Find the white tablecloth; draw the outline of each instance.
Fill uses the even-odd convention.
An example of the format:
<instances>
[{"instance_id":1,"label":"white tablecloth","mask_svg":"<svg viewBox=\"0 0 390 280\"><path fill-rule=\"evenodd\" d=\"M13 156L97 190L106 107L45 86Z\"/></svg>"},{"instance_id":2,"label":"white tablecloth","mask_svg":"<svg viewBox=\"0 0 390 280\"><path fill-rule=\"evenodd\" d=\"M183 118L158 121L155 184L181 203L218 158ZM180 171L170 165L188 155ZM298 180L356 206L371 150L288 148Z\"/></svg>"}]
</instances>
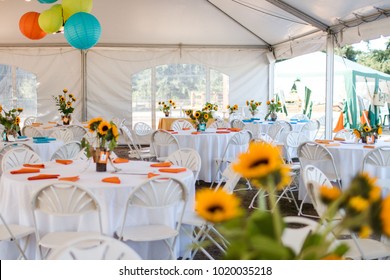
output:
<instances>
[{"instance_id":1,"label":"white tablecloth","mask_svg":"<svg viewBox=\"0 0 390 280\"><path fill-rule=\"evenodd\" d=\"M41 173L50 174L59 174L62 176L71 176L80 175L80 180L75 183L86 186L94 195L100 204L102 211L102 219L103 231L105 235L113 236L114 232L121 226L124 208L131 189L147 179L146 173L151 172L158 173L158 168L150 167L150 162L133 161L129 163L117 164L116 166L122 169L122 172L133 172L144 173L139 175L123 174L112 174L113 168L109 164L107 172L96 172L94 163L87 165L81 162L75 162L69 165L63 165L52 162L46 163L46 168L41 171ZM13 175L8 172L4 172L1 178L0 185L0 210L4 216L8 223L18 223L29 226L33 226L33 219L31 207L31 200L33 193L43 186L47 185L54 182L59 182L56 180L45 180L27 181L28 177L37 174L25 174ZM166 249L161 242L148 242L140 244L129 244L145 259L160 259L159 252L166 252ZM184 172L175 174L167 173L181 180L187 186L189 193L189 198L187 206L187 211L193 211L195 191L195 184L192 172L188 170ZM97 220L94 215L80 220L76 226L80 230L96 229ZM157 217L145 216L139 208L137 212L130 212L128 223L141 224L146 219L152 219ZM40 217L39 222L43 224L45 229L55 228L60 225L56 224L44 217ZM103 177L117 176L121 179L121 184L114 184L101 182ZM35 245L35 236L28 249L27 254L29 258L36 258ZM15 252L14 247L9 244L0 244L0 259L3 259L5 253L11 253L1 246L7 246ZM184 251L185 242L178 242L177 250ZM5 258L11 258L8 254ZM182 248L179 248L181 243Z\"/></svg>"},{"instance_id":2,"label":"white tablecloth","mask_svg":"<svg viewBox=\"0 0 390 280\"><path fill-rule=\"evenodd\" d=\"M1 148L5 147L7 145L11 145L19 143L27 144L29 146L39 155L42 161L49 161L54 152L60 147L64 144L64 142L60 140L51 141L48 143L34 143L32 139L23 140L25 139L21 140L17 140L16 142L1 142L0 147Z\"/></svg>"},{"instance_id":3,"label":"white tablecloth","mask_svg":"<svg viewBox=\"0 0 390 280\"><path fill-rule=\"evenodd\" d=\"M181 148L191 148L199 152L201 158L202 164L198 179L207 182L211 182L217 170L216 159L221 158L230 139L237 132L223 133L209 132L211 133L206 132L199 134L192 134L188 131L179 131L178 134L173 134L177 139ZM227 158L235 158L240 153L246 151L247 147L231 145L226 154ZM167 156L174 151L169 148L161 151L163 156Z\"/></svg>"}]
</instances>

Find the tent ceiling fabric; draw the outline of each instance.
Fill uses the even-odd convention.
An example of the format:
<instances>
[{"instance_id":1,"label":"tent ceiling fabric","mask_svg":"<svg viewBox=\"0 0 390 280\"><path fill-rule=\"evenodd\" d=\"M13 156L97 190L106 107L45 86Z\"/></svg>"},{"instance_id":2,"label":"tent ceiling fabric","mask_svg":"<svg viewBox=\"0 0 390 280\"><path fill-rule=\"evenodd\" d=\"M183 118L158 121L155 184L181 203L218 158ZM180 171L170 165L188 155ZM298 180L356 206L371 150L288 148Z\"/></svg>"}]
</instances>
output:
<instances>
[{"instance_id":1,"label":"tent ceiling fabric","mask_svg":"<svg viewBox=\"0 0 390 280\"><path fill-rule=\"evenodd\" d=\"M357 42L369 38L390 35L390 20L384 16L375 16L382 11L388 18L390 14L390 0L355 0L351 1L329 0L174 0L94 0L91 13L96 16L102 26L102 36L97 46L120 45L179 45L218 46L241 46L259 48L275 46L277 52L281 48L280 52L276 53L277 58L286 55L286 51L283 47L283 43L290 42L289 48L305 48L307 41L310 47L313 37L325 41L326 35L325 29L335 30L338 34L338 40L340 44ZM62 34L51 34L40 40L29 40L22 35L18 28L18 23L21 16L28 11L42 12L52 6L41 4L35 0L28 2L21 0L0 0L0 44L4 46L62 44L67 44ZM379 18L375 24L364 24L357 28L345 29L349 22L355 26L359 25L360 18L370 16L374 15L369 21ZM290 52L290 56L297 55ZM303 52L298 50L298 54Z\"/></svg>"}]
</instances>

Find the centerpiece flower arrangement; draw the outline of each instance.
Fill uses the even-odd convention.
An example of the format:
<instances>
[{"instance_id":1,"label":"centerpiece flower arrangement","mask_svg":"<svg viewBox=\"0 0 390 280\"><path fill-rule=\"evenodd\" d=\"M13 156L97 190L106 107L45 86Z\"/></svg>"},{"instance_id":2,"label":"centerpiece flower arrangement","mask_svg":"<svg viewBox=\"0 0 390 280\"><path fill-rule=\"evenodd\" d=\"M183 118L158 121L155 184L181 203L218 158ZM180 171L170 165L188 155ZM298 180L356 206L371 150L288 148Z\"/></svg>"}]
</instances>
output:
<instances>
[{"instance_id":1,"label":"centerpiece flower arrangement","mask_svg":"<svg viewBox=\"0 0 390 280\"><path fill-rule=\"evenodd\" d=\"M214 190L207 188L197 191L196 198L196 210L199 215L216 226L229 243L226 253L223 257L227 259L249 259L253 260L270 259L324 259L343 259L349 248L342 240L334 244L335 237L331 235L336 236L346 229L358 234L363 238L373 234L381 234L390 237L390 196L381 198L381 188L376 185L375 179L371 178L365 173L357 174L352 181L350 187L343 191L337 188L320 187L320 195L322 202L328 205L326 212L321 218L324 223L308 234L303 243L301 250L297 252L283 243L282 237L286 227L276 200L276 194L290 183L291 179L289 175L290 167L283 162L279 148L269 143L263 142L253 142L246 153L242 153L233 165L233 169L243 177L249 179L254 186L268 193L269 207L272 211L266 211L266 205L265 196L258 195L259 208L246 216L240 206L240 199L234 194L228 194L222 189ZM335 218L341 210L345 213L339 223L326 222Z\"/></svg>"},{"instance_id":2,"label":"centerpiece flower arrangement","mask_svg":"<svg viewBox=\"0 0 390 280\"><path fill-rule=\"evenodd\" d=\"M267 101L268 111L265 117L265 120L267 120L269 116L271 119L271 120L275 121L277 117L277 114L275 113L282 112L282 105L280 101L276 101L273 99Z\"/></svg>"},{"instance_id":3,"label":"centerpiece flower arrangement","mask_svg":"<svg viewBox=\"0 0 390 280\"><path fill-rule=\"evenodd\" d=\"M81 142L83 148L85 148L86 154L88 158L92 157L97 166L97 171L105 171L104 165L106 164L109 157L109 152L114 150L117 145L119 134L118 129L114 122L105 120L100 117L91 119L88 123L88 127L89 131L93 136L89 138L84 137ZM100 168L104 170L98 170Z\"/></svg>"},{"instance_id":4,"label":"centerpiece flower arrangement","mask_svg":"<svg viewBox=\"0 0 390 280\"><path fill-rule=\"evenodd\" d=\"M237 104L236 104L232 106L231 105L227 105L227 108L229 112L229 114L232 114L238 111L238 107L239 108Z\"/></svg>"},{"instance_id":5,"label":"centerpiece flower arrangement","mask_svg":"<svg viewBox=\"0 0 390 280\"><path fill-rule=\"evenodd\" d=\"M363 123L365 124L359 124L359 126L353 130L353 132L356 137L356 138L361 139L363 143L371 142L371 143L375 142L378 137L382 134L383 130L381 125L379 124L375 126L373 126L368 123Z\"/></svg>"},{"instance_id":6,"label":"centerpiece flower arrangement","mask_svg":"<svg viewBox=\"0 0 390 280\"><path fill-rule=\"evenodd\" d=\"M192 119L192 120L196 125L198 130L200 131L204 131L206 128L207 121L211 118L212 118L209 111L201 110L197 110L195 111L191 109L185 111L186 115Z\"/></svg>"},{"instance_id":7,"label":"centerpiece flower arrangement","mask_svg":"<svg viewBox=\"0 0 390 280\"><path fill-rule=\"evenodd\" d=\"M160 111L164 112L165 116L168 117L170 113L172 108L175 109L176 109L176 105L174 101L171 99L167 101L169 102L159 101L158 103Z\"/></svg>"},{"instance_id":8,"label":"centerpiece flower arrangement","mask_svg":"<svg viewBox=\"0 0 390 280\"><path fill-rule=\"evenodd\" d=\"M4 127L4 131L3 140L7 140L8 135L11 135L15 137L20 130L20 125L19 127L20 121L20 117L19 115L23 112L23 108L15 108L8 111L8 113L0 104L0 122Z\"/></svg>"},{"instance_id":9,"label":"centerpiece flower arrangement","mask_svg":"<svg viewBox=\"0 0 390 280\"><path fill-rule=\"evenodd\" d=\"M258 113L258 107L261 106L262 102L258 102L253 100L247 100L246 102L246 106L247 105L250 112L253 117Z\"/></svg>"},{"instance_id":10,"label":"centerpiece flower arrangement","mask_svg":"<svg viewBox=\"0 0 390 280\"><path fill-rule=\"evenodd\" d=\"M76 100L76 99L73 94L68 94L68 90L66 88L64 89L63 90L63 94L61 94L57 96L53 96L54 99L58 108L58 110L61 114L62 120L65 125L69 124L71 119L71 114L73 113L74 109L73 104Z\"/></svg>"}]
</instances>

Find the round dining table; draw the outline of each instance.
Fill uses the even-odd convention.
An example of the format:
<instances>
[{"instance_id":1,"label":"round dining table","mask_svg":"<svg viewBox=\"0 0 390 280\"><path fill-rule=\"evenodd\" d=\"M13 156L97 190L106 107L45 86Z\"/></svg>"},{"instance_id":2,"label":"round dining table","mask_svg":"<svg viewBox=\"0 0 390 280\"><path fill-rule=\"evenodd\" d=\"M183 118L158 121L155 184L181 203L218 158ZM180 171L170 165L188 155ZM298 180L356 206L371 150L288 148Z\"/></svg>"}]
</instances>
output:
<instances>
[{"instance_id":1,"label":"round dining table","mask_svg":"<svg viewBox=\"0 0 390 280\"><path fill-rule=\"evenodd\" d=\"M181 180L187 188L189 196L185 211L194 211L195 182L193 172L187 169L179 173L168 173L160 172L158 167L151 167L151 162L131 161L126 163L108 164L107 172L96 172L95 164L89 160L85 161L77 160L65 165L54 161L44 163L45 167L38 173L28 174L13 174L9 171L2 174L0 182L0 210L8 223L16 223L27 226L34 226L31 202L34 193L44 186L55 183L61 183L60 178L79 176L75 183L85 187L95 196L101 208L103 234L114 237L114 232L120 228L126 203L130 193L135 187L148 179L148 173L167 175ZM163 242L145 242L141 244L129 242L130 246L136 250L143 259L162 259L161 252L167 252ZM148 220L159 219L169 222L174 217L159 217L160 213L151 214L140 209L130 209L126 224L141 224ZM71 223L77 231L97 229L98 219L93 214L77 220L76 224ZM42 231L56 229L61 227L61 223L55 222L46 216L38 216L38 222L41 226ZM15 255L15 248L10 244L0 244L0 259L13 258L6 253L13 251ZM184 252L189 243L182 234L179 238L175 249L178 254ZM27 248L27 256L31 259L39 258L35 248L35 235ZM57 174L59 179L29 180L28 178L39 174ZM103 182L103 178L118 177L121 183L109 183Z\"/></svg>"}]
</instances>

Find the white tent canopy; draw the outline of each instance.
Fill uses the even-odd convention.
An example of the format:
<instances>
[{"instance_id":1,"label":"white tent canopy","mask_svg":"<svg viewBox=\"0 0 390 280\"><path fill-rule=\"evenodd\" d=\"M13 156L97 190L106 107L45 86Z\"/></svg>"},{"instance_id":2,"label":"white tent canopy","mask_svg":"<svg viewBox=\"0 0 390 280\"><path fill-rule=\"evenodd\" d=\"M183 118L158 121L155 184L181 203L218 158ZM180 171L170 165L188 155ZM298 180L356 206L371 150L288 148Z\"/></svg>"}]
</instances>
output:
<instances>
[{"instance_id":1,"label":"white tent canopy","mask_svg":"<svg viewBox=\"0 0 390 280\"><path fill-rule=\"evenodd\" d=\"M62 34L51 34L40 40L29 40L22 35L18 28L19 19L25 13L31 11L41 12L51 7L34 0L30 2L19 0L0 0L0 64L14 65L35 73L38 80L38 110L42 118L51 119L56 115L53 105L52 95L59 94L65 86L77 95L78 101L76 109L76 117L90 118L99 115L113 116L120 112L124 115L131 110L127 102L131 100L131 76L141 70L168 63L190 63L206 65L229 76L229 101L243 106L246 99L265 101L273 90L269 77L272 72L270 65L276 59L289 57L324 49L328 38L332 37L339 45L390 35L390 1L357 0L353 1L325 0L318 1L304 0L153 0L94 0L91 13L98 19L102 27L102 35L97 45L88 51L75 50L68 45Z\"/></svg>"}]
</instances>

